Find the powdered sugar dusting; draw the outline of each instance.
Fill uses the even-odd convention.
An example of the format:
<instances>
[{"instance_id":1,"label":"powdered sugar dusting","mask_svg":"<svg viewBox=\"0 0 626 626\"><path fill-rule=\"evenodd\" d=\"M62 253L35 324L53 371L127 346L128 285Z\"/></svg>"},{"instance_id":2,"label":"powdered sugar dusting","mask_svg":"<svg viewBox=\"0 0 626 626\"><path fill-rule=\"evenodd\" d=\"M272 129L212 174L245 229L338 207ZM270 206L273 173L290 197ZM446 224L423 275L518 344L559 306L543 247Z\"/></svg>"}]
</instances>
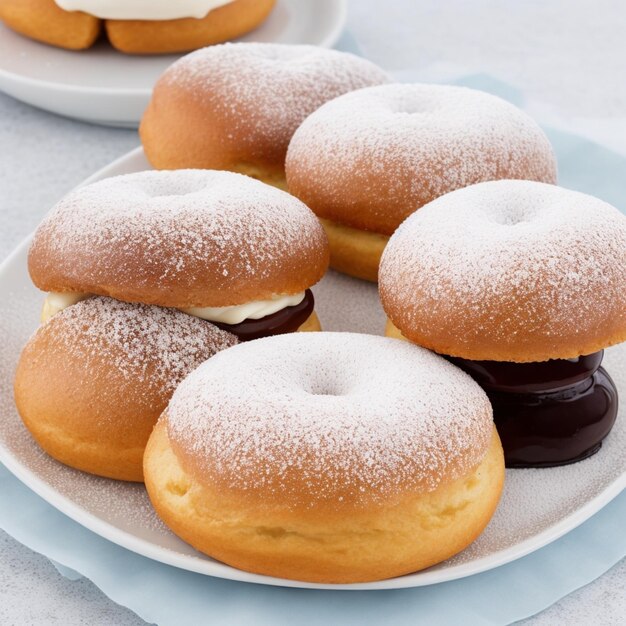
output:
<instances>
[{"instance_id":1,"label":"powdered sugar dusting","mask_svg":"<svg viewBox=\"0 0 626 626\"><path fill-rule=\"evenodd\" d=\"M320 267L320 276L327 243L316 217L303 203L284 192L239 174L206 170L179 170L175 171L149 171L110 178L76 190L58 203L38 227L31 249L30 267L33 280L41 289L66 291L70 284L74 290L125 298L128 294L151 295L155 300L138 300L168 306L223 306L242 303L251 298L238 298L238 291L249 292L251 283L259 288L258 300L274 295L273 282L277 273L288 267L296 276L300 268ZM170 302L172 289L190 292L190 302ZM208 301L192 301L204 297ZM208 282L214 291L206 288Z\"/></svg>"},{"instance_id":2,"label":"powdered sugar dusting","mask_svg":"<svg viewBox=\"0 0 626 626\"><path fill-rule=\"evenodd\" d=\"M317 501L340 505L343 500L363 505L415 490L433 490L444 480L456 478L475 466L484 457L493 432L491 407L484 393L470 378L438 356L411 344L391 339L348 333L323 333L312 335L284 335L242 344L213 358L188 377L176 391L167 410L169 438L184 451L191 451L195 466L218 484L232 490L257 491L291 505L313 506Z\"/></svg>"},{"instance_id":3,"label":"powdered sugar dusting","mask_svg":"<svg viewBox=\"0 0 626 626\"><path fill-rule=\"evenodd\" d=\"M306 120L295 133L289 147L286 164L288 184L317 213L354 227L375 230L378 221L381 225L379 231L390 235L404 218L424 204L448 192L477 182L505 178L520 178L549 182L556 181L556 161L548 140L538 125L522 111L496 96L464 87L418 84L394 84L367 88L344 95L322 106ZM346 180L355 193L345 194Z\"/></svg>"},{"instance_id":4,"label":"powdered sugar dusting","mask_svg":"<svg viewBox=\"0 0 626 626\"><path fill-rule=\"evenodd\" d=\"M424 207L404 222L390 240L382 258L379 283L383 303L400 327L427 330L431 324L454 336L457 351L462 354L463 346L489 337L514 346L533 334L542 336L546 345L565 334L595 336L607 329L626 329L626 219L617 209L591 196L550 185L525 181L499 181L480 184L448 194ZM565 357L558 353L546 358ZM509 312L503 319L502 310Z\"/></svg>"},{"instance_id":5,"label":"powdered sugar dusting","mask_svg":"<svg viewBox=\"0 0 626 626\"><path fill-rule=\"evenodd\" d=\"M0 344L0 455L8 467L19 467L26 484L46 484L56 499L77 505L85 516L94 516L112 532L122 533L126 546L137 540L149 542L152 553L173 551L180 562L204 573L236 578L237 571L198 553L171 533L157 517L150 504L143 486L96 477L62 465L41 451L21 422L13 404L12 383L16 364L21 348L36 325L42 295L31 285L25 270L26 255L23 251L9 262L0 280L5 295L0 306L0 334L4 339ZM508 470L502 500L485 532L463 552L431 569L446 570L462 562L483 562L487 558L502 558L503 551L513 550L518 552L522 541L534 541L540 533L549 532L555 524L572 525L571 514L586 508L588 514L597 508L593 503L607 500L625 482L626 408L621 402L616 424L598 454L582 462L562 467L545 469ZM358 329L362 332L379 333L384 327L384 316L380 308L375 285L330 272L314 290L322 308L323 322L327 330ZM606 351L604 365L615 381L620 394L626 393L626 343ZM352 296L348 310L343 301L347 287ZM430 569L408 579L417 581L429 575Z\"/></svg>"},{"instance_id":6,"label":"powdered sugar dusting","mask_svg":"<svg viewBox=\"0 0 626 626\"><path fill-rule=\"evenodd\" d=\"M159 397L169 398L182 379L207 359L216 353L238 343L235 336L207 322L173 309L126 303L109 298L93 297L65 309L50 319L36 332L46 334L49 350L58 350L84 363L85 381L76 380L76 385L89 384L97 374L90 369L105 361L111 370L110 378L120 385L127 385L136 402L153 402ZM117 397L123 397L124 392L119 389L111 389ZM37 358L46 358L45 353Z\"/></svg>"},{"instance_id":7,"label":"powdered sugar dusting","mask_svg":"<svg viewBox=\"0 0 626 626\"><path fill-rule=\"evenodd\" d=\"M208 100L218 116L228 120L228 127L237 134L237 141L251 146L271 144L285 152L290 138L303 120L325 102L352 90L388 82L388 75L373 63L349 53L305 45L290 45L266 43L227 43L195 51L176 62L166 71L160 81L176 90L182 90L205 104ZM241 125L248 131L245 135L237 132Z\"/></svg>"}]
</instances>

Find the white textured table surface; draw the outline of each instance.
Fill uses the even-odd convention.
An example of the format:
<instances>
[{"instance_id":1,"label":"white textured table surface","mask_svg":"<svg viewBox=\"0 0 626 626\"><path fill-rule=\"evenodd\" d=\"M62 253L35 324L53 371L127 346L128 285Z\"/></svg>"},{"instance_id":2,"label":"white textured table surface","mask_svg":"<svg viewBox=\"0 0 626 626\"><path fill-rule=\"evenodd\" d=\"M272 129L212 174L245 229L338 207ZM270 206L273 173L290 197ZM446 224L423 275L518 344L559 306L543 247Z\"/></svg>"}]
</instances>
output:
<instances>
[{"instance_id":1,"label":"white textured table surface","mask_svg":"<svg viewBox=\"0 0 626 626\"><path fill-rule=\"evenodd\" d=\"M620 0L554 0L549 3L542 0L388 0L384 4L373 0L351 0L349 29L366 56L391 70L417 70L424 80L468 71L489 73L522 89L536 104L536 114L551 122L589 136L626 155L626 47L623 36L626 26L626 5ZM46 114L0 94L0 261L33 229L50 206L74 185L138 143L136 132L90 126ZM71 582L61 577L50 563L0 532L0 625L55 624L114 624L122 626L145 623L131 612L112 603L90 581ZM626 562L622 562L597 580L524 624L624 624L626 620Z\"/></svg>"}]
</instances>

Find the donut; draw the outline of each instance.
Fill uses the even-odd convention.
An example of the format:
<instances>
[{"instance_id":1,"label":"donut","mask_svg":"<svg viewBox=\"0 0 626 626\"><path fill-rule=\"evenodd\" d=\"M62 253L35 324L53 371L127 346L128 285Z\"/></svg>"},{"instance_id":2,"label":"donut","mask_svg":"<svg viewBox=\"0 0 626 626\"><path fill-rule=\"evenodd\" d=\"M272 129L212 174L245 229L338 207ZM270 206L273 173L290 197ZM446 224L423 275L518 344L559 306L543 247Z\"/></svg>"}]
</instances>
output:
<instances>
[{"instance_id":1,"label":"donut","mask_svg":"<svg viewBox=\"0 0 626 626\"><path fill-rule=\"evenodd\" d=\"M428 567L464 549L482 532L496 508L505 475L500 443L493 426L491 407L485 394L466 374L431 352L398 340L350 333L319 333L311 335L284 335L241 344L211 358L181 383L150 437L144 458L146 488L157 513L174 533L203 553L242 570L283 578L326 583L351 583L389 578Z\"/></svg>"},{"instance_id":2,"label":"donut","mask_svg":"<svg viewBox=\"0 0 626 626\"><path fill-rule=\"evenodd\" d=\"M322 277L328 266L329 251L325 234L314 214L295 197L245 176L228 172L199 170L147 171L107 179L75 190L59 202L38 227L29 251L28 266L34 285L51 294L43 311L47 317L91 294L107 296L123 301L177 308L208 321L245 339L298 330L320 330L310 287Z\"/></svg>"},{"instance_id":3,"label":"donut","mask_svg":"<svg viewBox=\"0 0 626 626\"><path fill-rule=\"evenodd\" d=\"M54 46L72 50L82 50L90 47L95 43L101 32L101 24L99 19L91 15L81 12L69 12L62 9L52 0L0 0L0 21L13 30L29 38Z\"/></svg>"},{"instance_id":4,"label":"donut","mask_svg":"<svg viewBox=\"0 0 626 626\"><path fill-rule=\"evenodd\" d=\"M18 362L14 388L17 407L24 423L39 445L52 457L71 467L102 476L127 481L143 481L142 461L144 449L153 428L179 382L196 367L216 353L237 343L237 338L209 323L176 310L137 304L130 304L103 297L92 297L63 310L38 329L25 346Z\"/></svg>"},{"instance_id":5,"label":"donut","mask_svg":"<svg viewBox=\"0 0 626 626\"><path fill-rule=\"evenodd\" d=\"M390 84L354 91L325 104L307 118L293 135L286 158L286 173L289 191L302 200L320 217L330 241L332 267L342 272L376 282L380 257L389 237L411 213L445 193L479 182L505 178L527 179L550 183L556 182L555 156L546 136L534 121L516 107L493 95L464 87L418 84Z\"/></svg>"},{"instance_id":6,"label":"donut","mask_svg":"<svg viewBox=\"0 0 626 626\"><path fill-rule=\"evenodd\" d=\"M189 54L172 65L159 79L141 123L140 134L147 158L156 169L201 168L235 171L249 175L285 189L284 162L288 144L295 130L308 115L328 100L355 89L387 82L388 76L373 63L352 54L305 45L287 45L263 43L236 43L211 47Z\"/></svg>"},{"instance_id":7,"label":"donut","mask_svg":"<svg viewBox=\"0 0 626 626\"><path fill-rule=\"evenodd\" d=\"M276 4L276 0L231 0L226 3L222 0L194 0L193 4L204 5L219 4L218 8L211 9L201 18L193 18L169 20L148 20L144 19L124 20L115 20L107 19L105 23L106 33L111 44L121 52L136 54L152 54L178 52L183 52L234 39L257 28L269 15ZM171 7L171 0L162 0L162 4ZM117 4L128 0L116 0Z\"/></svg>"},{"instance_id":8,"label":"donut","mask_svg":"<svg viewBox=\"0 0 626 626\"><path fill-rule=\"evenodd\" d=\"M90 48L104 31L112 46L122 52L133 54L150 54L183 52L233 39L254 29L264 21L273 9L275 0L162 0L0 0L0 20L17 32L38 41L58 47L74 50Z\"/></svg>"},{"instance_id":9,"label":"donut","mask_svg":"<svg viewBox=\"0 0 626 626\"><path fill-rule=\"evenodd\" d=\"M379 292L389 320L387 332L448 356L475 377L489 393L509 466L552 466L580 460L596 452L613 425L617 410L617 390L607 373L600 367L603 349L626 340L626 217L609 204L587 195L548 184L529 181L505 180L478 184L441 196L408 218L391 238L381 259Z\"/></svg>"}]
</instances>

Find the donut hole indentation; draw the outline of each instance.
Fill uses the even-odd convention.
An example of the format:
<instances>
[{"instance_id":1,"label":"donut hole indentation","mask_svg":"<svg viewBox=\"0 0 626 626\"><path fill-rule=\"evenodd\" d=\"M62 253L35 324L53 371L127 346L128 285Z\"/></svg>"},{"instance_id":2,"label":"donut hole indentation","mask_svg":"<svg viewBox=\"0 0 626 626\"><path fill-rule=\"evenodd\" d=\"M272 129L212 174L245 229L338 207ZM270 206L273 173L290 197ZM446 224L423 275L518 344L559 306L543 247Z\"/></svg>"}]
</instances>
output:
<instances>
[{"instance_id":1,"label":"donut hole indentation","mask_svg":"<svg viewBox=\"0 0 626 626\"><path fill-rule=\"evenodd\" d=\"M141 191L145 197L151 199L178 198L199 193L207 189L207 184L206 180L187 180L185 185L176 184L169 180L163 180L155 184L145 184L141 185Z\"/></svg>"},{"instance_id":2,"label":"donut hole indentation","mask_svg":"<svg viewBox=\"0 0 626 626\"><path fill-rule=\"evenodd\" d=\"M527 224L534 220L534 211L524 206L508 206L492 212L490 216L491 221L503 226L514 227L523 224Z\"/></svg>"},{"instance_id":3,"label":"donut hole indentation","mask_svg":"<svg viewBox=\"0 0 626 626\"><path fill-rule=\"evenodd\" d=\"M438 109L435 103L424 100L414 100L406 99L392 104L390 108L393 113L406 116L411 116L416 115L418 116L431 114Z\"/></svg>"},{"instance_id":4,"label":"donut hole indentation","mask_svg":"<svg viewBox=\"0 0 626 626\"><path fill-rule=\"evenodd\" d=\"M197 189L193 189L188 191L177 191L154 193L147 192L148 197L152 199L157 199L175 197L183 197L189 195L195 194L202 190L201 188Z\"/></svg>"},{"instance_id":5,"label":"donut hole indentation","mask_svg":"<svg viewBox=\"0 0 626 626\"><path fill-rule=\"evenodd\" d=\"M310 387L307 390L307 394L315 396L338 397L345 396L346 394L345 390L341 389L337 384L330 381L316 381L311 383Z\"/></svg>"},{"instance_id":6,"label":"donut hole indentation","mask_svg":"<svg viewBox=\"0 0 626 626\"><path fill-rule=\"evenodd\" d=\"M318 391L309 391L310 395L321 396L334 397L338 397L343 395L345 394L329 391L325 391L322 390Z\"/></svg>"}]
</instances>

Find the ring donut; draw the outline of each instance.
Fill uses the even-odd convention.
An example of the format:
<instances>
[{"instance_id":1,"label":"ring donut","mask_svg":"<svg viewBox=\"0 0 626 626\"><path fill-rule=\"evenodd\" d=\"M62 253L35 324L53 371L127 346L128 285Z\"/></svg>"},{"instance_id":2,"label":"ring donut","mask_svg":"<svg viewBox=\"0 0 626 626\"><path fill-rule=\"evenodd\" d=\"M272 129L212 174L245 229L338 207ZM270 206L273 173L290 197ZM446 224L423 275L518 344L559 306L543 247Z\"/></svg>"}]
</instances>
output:
<instances>
[{"instance_id":1,"label":"ring donut","mask_svg":"<svg viewBox=\"0 0 626 626\"><path fill-rule=\"evenodd\" d=\"M30 247L28 263L31 277L37 288L54 293L62 308L91 293L120 300L176 308L213 322L245 339L282 332L320 329L309 288L323 276L328 264L328 243L316 217L303 203L284 192L239 174L202 170L150 171L110 178L76 190L61 200L41 223Z\"/></svg>"},{"instance_id":2,"label":"ring donut","mask_svg":"<svg viewBox=\"0 0 626 626\"><path fill-rule=\"evenodd\" d=\"M382 258L379 287L382 303L389 318L387 335L401 337L445 355L475 378L489 394L508 467L544 467L577 462L597 453L616 420L618 400L616 386L601 365L604 348L626 340L626 217L613 207L591 196L538 182L508 180L483 183L453 192L430 203L405 221L390 239Z\"/></svg>"},{"instance_id":3,"label":"ring donut","mask_svg":"<svg viewBox=\"0 0 626 626\"><path fill-rule=\"evenodd\" d=\"M542 183L509 180L483 183L442 196L410 217L391 238L381 261L379 291L387 315L408 339L439 353L475 360L527 362L574 358L626 340L626 218L617 209L591 196Z\"/></svg>"},{"instance_id":4,"label":"ring donut","mask_svg":"<svg viewBox=\"0 0 626 626\"><path fill-rule=\"evenodd\" d=\"M422 206L451 191L479 182L497 179L528 179L551 183L556 182L556 165L554 153L546 136L533 120L514 106L495 96L465 87L417 84L393 84L367 88L344 95L324 105L306 119L293 136L287 154L286 171L289 191L301 199L321 218L330 240L332 268L376 282L380 257L389 237L406 217Z\"/></svg>"},{"instance_id":5,"label":"ring donut","mask_svg":"<svg viewBox=\"0 0 626 626\"><path fill-rule=\"evenodd\" d=\"M146 484L152 503L163 520L178 535L203 553L243 570L285 578L328 583L346 583L389 578L427 567L460 552L480 534L492 515L500 495L504 474L502 452L487 397L471 378L435 354L398 340L348 333L319 333L311 335L283 335L240 345L218 354L200 367L180 385L150 439L144 460Z\"/></svg>"},{"instance_id":6,"label":"ring donut","mask_svg":"<svg viewBox=\"0 0 626 626\"><path fill-rule=\"evenodd\" d=\"M140 133L145 152L150 163L157 169L200 168L227 170L243 173L285 189L284 163L289 141L299 125L306 117L325 102L352 90L389 81L385 72L369 61L351 54L312 46L259 43L235 43L199 50L177 61L164 73L155 86L152 98L141 122Z\"/></svg>"}]
</instances>

